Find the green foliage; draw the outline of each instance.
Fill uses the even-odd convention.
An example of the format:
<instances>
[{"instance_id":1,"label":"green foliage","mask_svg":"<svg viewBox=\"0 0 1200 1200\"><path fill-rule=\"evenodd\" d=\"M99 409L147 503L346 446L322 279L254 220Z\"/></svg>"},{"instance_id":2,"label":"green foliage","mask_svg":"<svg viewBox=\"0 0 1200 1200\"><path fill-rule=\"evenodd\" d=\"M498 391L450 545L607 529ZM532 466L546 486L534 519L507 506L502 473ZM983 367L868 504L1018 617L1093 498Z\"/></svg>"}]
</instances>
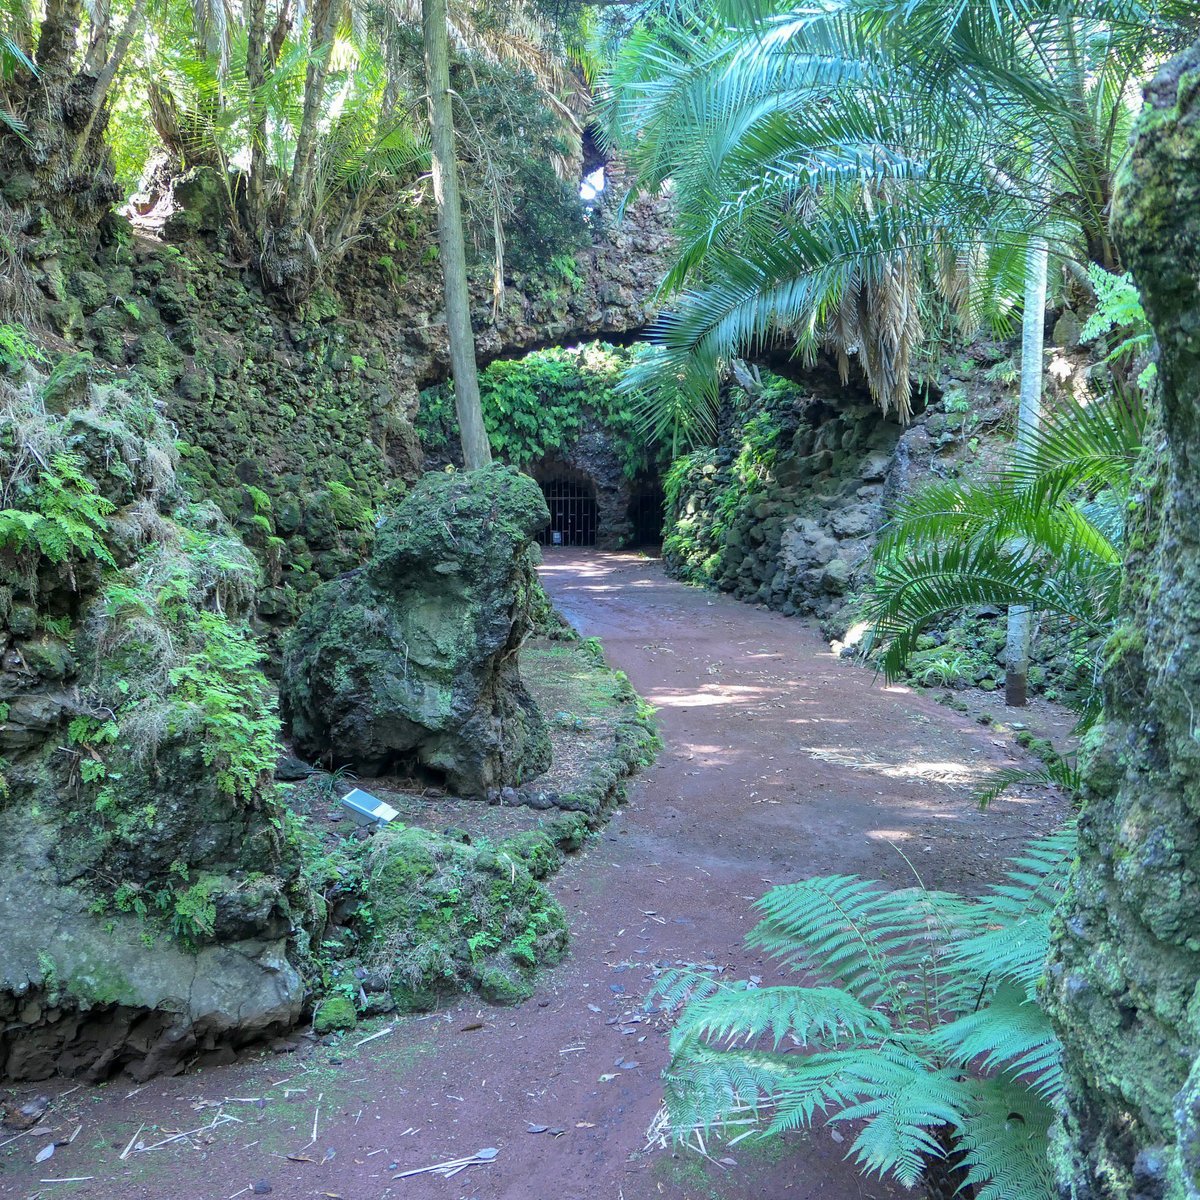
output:
<instances>
[{"instance_id":1,"label":"green foliage","mask_svg":"<svg viewBox=\"0 0 1200 1200\"><path fill-rule=\"evenodd\" d=\"M854 354L881 406L907 418L914 358L948 306L968 334L984 320L1002 329L1010 323L1020 296L1025 247L1032 232L1046 238L1053 258L1115 262L1106 206L1097 198L1109 196L1131 119L1128 82L1143 70L1148 40L1183 45L1191 36L1183 7L1169 9L1068 0L1051 11L1038 4L870 0L798 7L775 0L677 4L624 39L601 83L601 122L645 190L670 180L677 201L677 239L663 290L670 306L651 329L661 353L641 363L634 382L663 411L674 408L693 425L712 425L729 360L768 345L793 348L801 358L832 349L845 372Z\"/></svg>"},{"instance_id":2,"label":"green foliage","mask_svg":"<svg viewBox=\"0 0 1200 1200\"><path fill-rule=\"evenodd\" d=\"M618 387L624 365L637 353L599 342L572 348L555 348L534 352L520 359L495 361L480 374L481 403L492 448L497 457L519 468L571 449L590 420L606 429L630 479L652 463L656 451L642 430L631 400ZM423 447L430 453L442 453L457 443L458 431L453 405L453 384L424 391L416 424Z\"/></svg>"},{"instance_id":3,"label":"green foliage","mask_svg":"<svg viewBox=\"0 0 1200 1200\"><path fill-rule=\"evenodd\" d=\"M1082 654L1113 628L1120 585L1124 515L1145 430L1145 411L1134 396L1112 397L1084 407L1070 403L1051 415L1028 447L1015 451L1011 463L993 479L978 484L938 483L900 504L874 549L875 580L865 602L865 614L874 626L865 646L892 679L920 652L922 632L936 620L980 606L1023 605L1058 621ZM1079 698L1085 724L1096 717L1101 699L1095 677Z\"/></svg>"},{"instance_id":4,"label":"green foliage","mask_svg":"<svg viewBox=\"0 0 1200 1200\"><path fill-rule=\"evenodd\" d=\"M704 1146L704 1135L763 1129L768 1137L822 1119L856 1126L849 1152L867 1174L891 1175L906 1186L947 1182L982 1200L1047 1200L1055 1194L1047 1156L1047 1134L1062 1087L1059 1044L1035 997L1049 941L1049 919L1075 853L1071 828L1034 842L1013 863L1007 880L976 900L919 886L895 891L854 876L821 877L773 889L756 904L763 918L747 942L806 979L803 985L761 986L677 970L664 974L653 995L671 1004L686 1001L671 1035L671 1064L666 1073L668 1125L675 1136Z\"/></svg>"},{"instance_id":5,"label":"green foliage","mask_svg":"<svg viewBox=\"0 0 1200 1200\"><path fill-rule=\"evenodd\" d=\"M1093 264L1089 267L1089 276L1096 293L1097 307L1084 324L1080 336L1083 342L1101 341L1106 351L1105 362L1127 362L1147 356L1154 346L1154 335L1146 316L1139 293L1129 273L1113 274ZM1144 390L1149 388L1157 373L1156 362L1144 362L1137 377L1137 384Z\"/></svg>"},{"instance_id":6,"label":"green foliage","mask_svg":"<svg viewBox=\"0 0 1200 1200\"><path fill-rule=\"evenodd\" d=\"M46 361L38 346L30 337L24 326L17 324L0 323L0 370L19 370L25 363Z\"/></svg>"},{"instance_id":7,"label":"green foliage","mask_svg":"<svg viewBox=\"0 0 1200 1200\"><path fill-rule=\"evenodd\" d=\"M77 454L59 453L54 455L48 467L38 472L32 485L25 488L23 499L27 507L0 509L0 547L17 553L32 551L52 563L64 563L73 556L97 559L110 566L115 563L104 541L108 517L114 510L114 504L98 492L93 482L86 475L83 460Z\"/></svg>"},{"instance_id":8,"label":"green foliage","mask_svg":"<svg viewBox=\"0 0 1200 1200\"><path fill-rule=\"evenodd\" d=\"M667 524L663 547L664 558L688 581L713 584L726 566L727 535L736 520L753 511L754 504L774 482L774 469L783 445L786 418L796 399L794 384L778 376L763 372L763 389L753 396L734 388L727 400L726 416L736 454L727 466L716 449L702 448L676 458L663 476ZM693 495L703 488L703 505L689 503Z\"/></svg>"}]
</instances>

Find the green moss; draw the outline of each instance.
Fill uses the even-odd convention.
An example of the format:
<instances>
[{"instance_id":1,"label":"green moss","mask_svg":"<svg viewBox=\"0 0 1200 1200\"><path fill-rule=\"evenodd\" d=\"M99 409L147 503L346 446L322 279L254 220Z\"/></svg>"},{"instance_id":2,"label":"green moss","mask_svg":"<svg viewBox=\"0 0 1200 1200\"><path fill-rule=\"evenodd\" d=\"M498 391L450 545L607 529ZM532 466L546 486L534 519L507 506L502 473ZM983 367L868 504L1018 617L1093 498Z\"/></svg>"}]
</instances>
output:
<instances>
[{"instance_id":1,"label":"green moss","mask_svg":"<svg viewBox=\"0 0 1200 1200\"><path fill-rule=\"evenodd\" d=\"M401 1008L427 1008L438 994L475 988L494 1002L513 1003L529 994L533 972L540 965L556 962L565 950L567 938L565 915L523 860L528 855L541 870L558 857L549 838L541 834L522 839L518 845L471 845L420 829L404 827L385 831L373 839L364 864L363 883L366 910L359 922L367 968L388 975L394 1000Z\"/></svg>"},{"instance_id":2,"label":"green moss","mask_svg":"<svg viewBox=\"0 0 1200 1200\"><path fill-rule=\"evenodd\" d=\"M358 1022L357 1010L353 1001L346 995L336 994L327 997L320 1003L314 1013L313 1028L316 1033L323 1034L333 1031L347 1030L355 1028Z\"/></svg>"}]
</instances>

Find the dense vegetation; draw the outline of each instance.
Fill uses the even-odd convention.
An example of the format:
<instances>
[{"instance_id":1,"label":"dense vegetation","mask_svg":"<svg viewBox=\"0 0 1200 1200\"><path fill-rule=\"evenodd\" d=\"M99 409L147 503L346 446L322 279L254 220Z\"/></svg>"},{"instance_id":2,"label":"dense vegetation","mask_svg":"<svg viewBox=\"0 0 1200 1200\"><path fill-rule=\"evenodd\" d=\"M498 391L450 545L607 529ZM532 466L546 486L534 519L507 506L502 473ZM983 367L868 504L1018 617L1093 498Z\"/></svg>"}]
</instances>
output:
<instances>
[{"instance_id":1,"label":"dense vegetation","mask_svg":"<svg viewBox=\"0 0 1200 1200\"><path fill-rule=\"evenodd\" d=\"M880 0L505 4L258 0L229 4L0 0L0 858L46 892L29 918L43 946L4 975L12 995L31 990L37 1038L65 1017L92 1031L114 1011L161 1015L154 1039L187 1047L179 996L235 946L237 1010L214 1019L211 1036L262 1037L312 1013L319 1034L472 988L494 1003L518 1003L567 948L567 918L544 881L599 823L655 743L645 705L583 645L533 658L604 715L542 714L517 669L534 627L562 634L537 586L531 541L549 515L531 472L601 435L628 481L661 473L669 518L663 556L676 575L845 630L860 620L868 658L890 676L1025 691L1028 679L1078 707L1085 746L1065 782L1084 817L1017 858L1010 879L978 899L833 875L772 890L750 944L806 975L801 986L764 988L671 971L658 986L674 1017L663 1140L759 1129L770 1137L824 1115L858 1124L850 1151L864 1169L944 1196L1183 1200L1200 1178L1196 788L1197 566L1197 51L1161 74L1140 117L1136 86L1198 32L1188 0ZM331 832L348 769L398 772L538 816L496 838L400 821L368 840ZM674 239L615 235L612 279L595 247L613 215L580 203L579 179L617 154L632 190L670 195ZM572 330L633 332L650 301L628 258L663 255L664 276L648 345L553 344ZM583 783L540 788L553 738L594 732ZM296 745L327 768L282 786L278 673ZM1050 650L1028 670L1029 626L1038 619ZM1059 315L1047 373L1046 299Z\"/></svg>"}]
</instances>

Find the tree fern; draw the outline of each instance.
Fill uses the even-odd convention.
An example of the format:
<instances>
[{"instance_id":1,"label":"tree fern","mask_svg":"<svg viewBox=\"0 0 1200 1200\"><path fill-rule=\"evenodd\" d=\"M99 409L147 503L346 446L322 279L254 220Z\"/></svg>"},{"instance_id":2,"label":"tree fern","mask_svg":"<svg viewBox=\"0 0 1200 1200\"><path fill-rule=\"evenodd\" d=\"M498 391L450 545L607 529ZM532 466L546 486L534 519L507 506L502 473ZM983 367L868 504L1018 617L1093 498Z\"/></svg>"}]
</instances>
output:
<instances>
[{"instance_id":1,"label":"tree fern","mask_svg":"<svg viewBox=\"0 0 1200 1200\"><path fill-rule=\"evenodd\" d=\"M770 987L721 981L703 973L669 972L653 993L668 1006L681 1005L671 1039L671 1063L665 1074L667 1125L676 1137L704 1147L707 1136L759 1132L767 1136L810 1125L819 1118L855 1125L849 1153L867 1173L892 1176L904 1185L924 1184L1000 1200L1046 1200L1053 1195L1046 1161L1046 1135L1062 1085L1059 1045L1033 994L1046 950L1049 916L1073 855L1074 831L1069 828L1034 842L1013 862L1008 876L977 900L918 887L896 891L850 875L819 878L774 889L756 905L766 917L747 940L806 978L805 984Z\"/></svg>"}]
</instances>

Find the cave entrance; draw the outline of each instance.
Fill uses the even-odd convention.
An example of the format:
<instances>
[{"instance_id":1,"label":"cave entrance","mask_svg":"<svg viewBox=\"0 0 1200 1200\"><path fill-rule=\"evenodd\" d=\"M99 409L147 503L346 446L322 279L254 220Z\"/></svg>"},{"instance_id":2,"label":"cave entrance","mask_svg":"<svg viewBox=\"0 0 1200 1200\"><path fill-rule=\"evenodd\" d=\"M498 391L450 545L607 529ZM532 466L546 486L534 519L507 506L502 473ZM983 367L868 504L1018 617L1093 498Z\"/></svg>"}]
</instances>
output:
<instances>
[{"instance_id":1,"label":"cave entrance","mask_svg":"<svg viewBox=\"0 0 1200 1200\"><path fill-rule=\"evenodd\" d=\"M546 546L595 546L597 538L597 493L594 481L583 472L563 466L549 469L538 480L550 513L550 521L538 536L539 543Z\"/></svg>"},{"instance_id":2,"label":"cave entrance","mask_svg":"<svg viewBox=\"0 0 1200 1200\"><path fill-rule=\"evenodd\" d=\"M665 496L661 481L656 477L641 477L633 484L627 510L627 517L630 531L628 547L635 548L661 547L665 522Z\"/></svg>"}]
</instances>

